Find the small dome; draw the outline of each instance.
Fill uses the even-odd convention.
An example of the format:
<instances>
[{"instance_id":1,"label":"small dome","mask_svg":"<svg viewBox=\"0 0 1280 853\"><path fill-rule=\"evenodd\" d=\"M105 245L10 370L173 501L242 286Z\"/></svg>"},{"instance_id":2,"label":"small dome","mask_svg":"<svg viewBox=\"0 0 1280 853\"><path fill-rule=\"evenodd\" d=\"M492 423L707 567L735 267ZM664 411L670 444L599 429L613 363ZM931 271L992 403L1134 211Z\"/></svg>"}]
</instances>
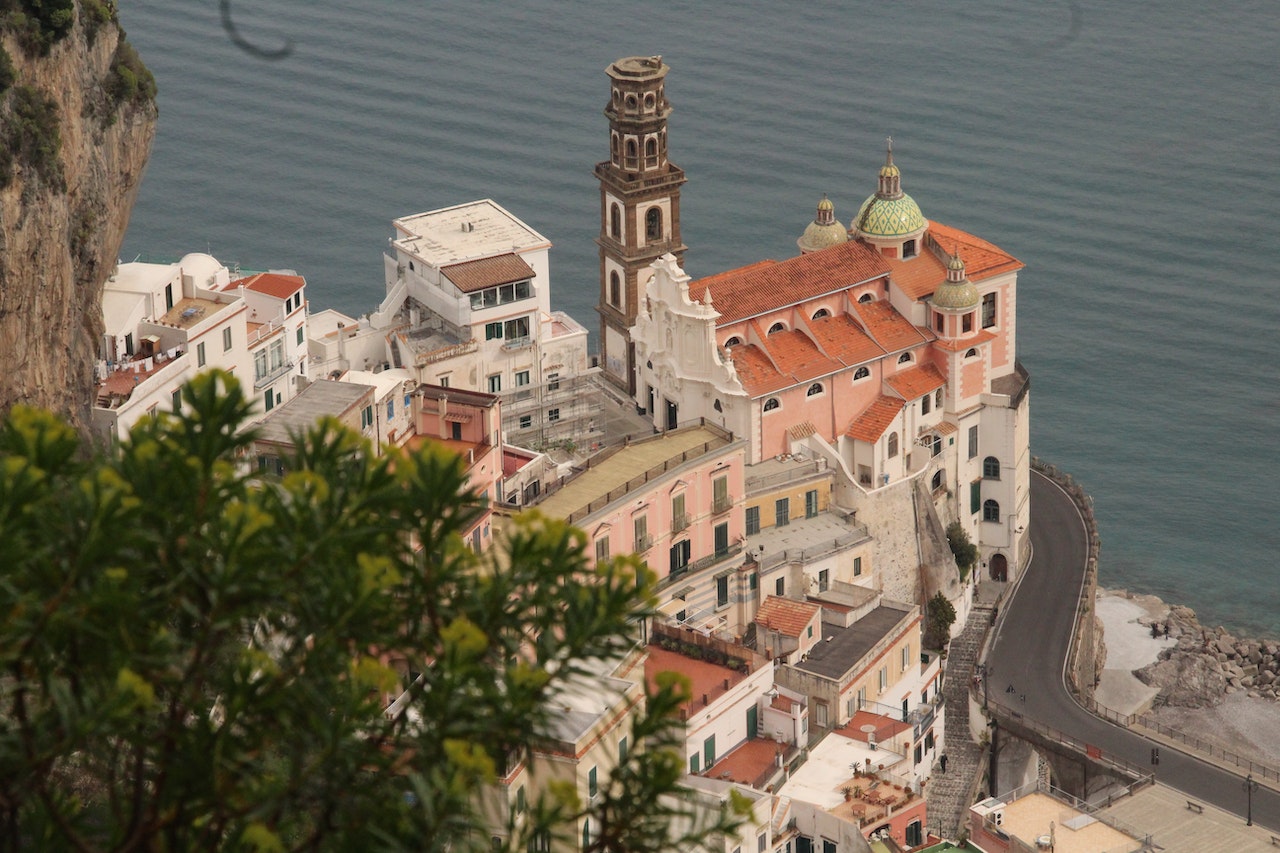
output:
<instances>
[{"instance_id":1,"label":"small dome","mask_svg":"<svg viewBox=\"0 0 1280 853\"><path fill-rule=\"evenodd\" d=\"M900 177L901 175L899 168L893 162L888 162L879 170L879 176L883 178L894 177Z\"/></svg>"},{"instance_id":2,"label":"small dome","mask_svg":"<svg viewBox=\"0 0 1280 853\"><path fill-rule=\"evenodd\" d=\"M848 241L849 237L847 230L836 220L834 205L825 194L817 206L816 218L808 225L797 243L802 253L816 252Z\"/></svg>"},{"instance_id":3,"label":"small dome","mask_svg":"<svg viewBox=\"0 0 1280 853\"><path fill-rule=\"evenodd\" d=\"M965 275L965 264L958 254L953 254L947 264L948 278L933 294L931 301L935 308L953 310L967 310L976 307L981 301L981 297L976 287Z\"/></svg>"},{"instance_id":4,"label":"small dome","mask_svg":"<svg viewBox=\"0 0 1280 853\"><path fill-rule=\"evenodd\" d=\"M851 224L851 229L862 235L874 237L893 237L906 236L923 230L927 227L927 223L918 205L909 195L902 193L897 198L887 199L875 194L869 196L860 208L857 216Z\"/></svg>"}]
</instances>

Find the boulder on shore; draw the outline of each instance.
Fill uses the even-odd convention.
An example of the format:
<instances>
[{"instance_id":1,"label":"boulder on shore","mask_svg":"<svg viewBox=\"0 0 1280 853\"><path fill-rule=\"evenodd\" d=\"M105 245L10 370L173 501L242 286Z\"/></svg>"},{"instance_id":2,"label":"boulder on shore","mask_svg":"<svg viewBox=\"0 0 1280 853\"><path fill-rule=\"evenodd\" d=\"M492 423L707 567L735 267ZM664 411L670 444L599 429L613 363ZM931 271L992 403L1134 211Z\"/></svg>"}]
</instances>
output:
<instances>
[{"instance_id":1,"label":"boulder on shore","mask_svg":"<svg viewBox=\"0 0 1280 853\"><path fill-rule=\"evenodd\" d=\"M1164 705L1193 708L1214 707L1221 703L1228 690L1228 679L1216 661L1202 654L1173 649L1165 653L1162 659L1133 672L1142 682L1160 690L1154 702L1156 706Z\"/></svg>"}]
</instances>

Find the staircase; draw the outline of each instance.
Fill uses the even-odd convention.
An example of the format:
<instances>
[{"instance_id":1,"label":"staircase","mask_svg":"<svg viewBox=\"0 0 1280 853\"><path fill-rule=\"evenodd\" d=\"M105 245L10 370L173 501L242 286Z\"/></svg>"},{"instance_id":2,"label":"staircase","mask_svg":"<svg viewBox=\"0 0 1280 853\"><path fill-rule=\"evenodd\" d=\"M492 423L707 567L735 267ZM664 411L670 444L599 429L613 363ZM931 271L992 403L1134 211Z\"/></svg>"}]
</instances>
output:
<instances>
[{"instance_id":1,"label":"staircase","mask_svg":"<svg viewBox=\"0 0 1280 853\"><path fill-rule=\"evenodd\" d=\"M985 750L969 737L969 692L978 655L991 624L994 611L992 605L974 604L964 628L949 644L944 692L946 722L943 752L947 758L946 772L936 764L926 790L928 821L931 830L945 839L955 840L966 821L975 782L982 773Z\"/></svg>"}]
</instances>

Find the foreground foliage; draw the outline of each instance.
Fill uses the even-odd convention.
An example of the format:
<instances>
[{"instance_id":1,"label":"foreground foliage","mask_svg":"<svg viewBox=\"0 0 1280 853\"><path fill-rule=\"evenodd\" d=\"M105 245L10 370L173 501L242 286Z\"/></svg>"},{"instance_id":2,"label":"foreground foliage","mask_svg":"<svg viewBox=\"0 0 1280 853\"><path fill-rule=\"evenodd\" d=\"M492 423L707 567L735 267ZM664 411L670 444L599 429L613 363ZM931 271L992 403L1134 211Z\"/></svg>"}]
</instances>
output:
<instances>
[{"instance_id":1,"label":"foreground foliage","mask_svg":"<svg viewBox=\"0 0 1280 853\"><path fill-rule=\"evenodd\" d=\"M302 438L283 478L260 483L237 465L253 434L239 431L251 406L232 378L208 373L183 389L183 414L145 421L112 456L87 456L70 428L46 413L17 408L0 433L0 848L100 850L490 849L490 831L478 825L474 804L511 756L523 756L549 726L547 695L600 660L619 657L633 648L633 615L646 599L648 580L624 559L588 569L581 532L535 515L519 520L492 556L474 556L461 538L482 511L458 457L438 448L377 459L362 438L328 421ZM692 838L670 839L672 820L696 837L733 822L723 811L711 827L680 821L684 800L671 796L683 769L672 726L681 692L670 683L648 699L648 712L637 716L631 755L590 808L598 850L690 849ZM585 809L568 790L534 805L522 826L506 826L513 849L546 831L570 844ZM390 660L422 675L410 687L410 714L382 713L400 682Z\"/></svg>"}]
</instances>

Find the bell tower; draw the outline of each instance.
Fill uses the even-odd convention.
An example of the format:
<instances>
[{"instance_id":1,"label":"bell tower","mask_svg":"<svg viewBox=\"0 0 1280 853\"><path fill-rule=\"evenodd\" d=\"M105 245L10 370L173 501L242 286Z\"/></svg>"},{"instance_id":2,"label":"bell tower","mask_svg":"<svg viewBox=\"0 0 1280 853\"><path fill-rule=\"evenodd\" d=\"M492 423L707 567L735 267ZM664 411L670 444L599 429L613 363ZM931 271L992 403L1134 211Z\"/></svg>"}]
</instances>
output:
<instances>
[{"instance_id":1,"label":"bell tower","mask_svg":"<svg viewBox=\"0 0 1280 853\"><path fill-rule=\"evenodd\" d=\"M686 248L680 234L680 187L685 181L684 172L667 159L667 119L671 111L664 85L668 69L660 56L620 58L605 69L612 89L604 112L609 122L609 159L595 166L601 194L599 246L600 260L600 294L597 310L601 317L600 351L605 377L634 397L635 389L634 347L628 330L634 324L641 296L652 274L649 265L661 255L672 253L682 265Z\"/></svg>"}]
</instances>

